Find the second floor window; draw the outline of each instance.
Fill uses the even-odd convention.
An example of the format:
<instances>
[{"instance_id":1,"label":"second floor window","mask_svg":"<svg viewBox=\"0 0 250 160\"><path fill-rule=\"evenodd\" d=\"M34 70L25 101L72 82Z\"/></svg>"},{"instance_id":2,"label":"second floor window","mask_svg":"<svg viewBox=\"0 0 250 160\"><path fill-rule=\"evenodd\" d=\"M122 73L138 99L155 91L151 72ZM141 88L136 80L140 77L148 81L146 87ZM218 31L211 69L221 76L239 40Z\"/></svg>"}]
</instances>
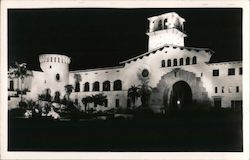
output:
<instances>
[{"instance_id":1,"label":"second floor window","mask_svg":"<svg viewBox=\"0 0 250 160\"><path fill-rule=\"evenodd\" d=\"M235 69L233 68L229 68L228 71L228 75L235 75Z\"/></svg>"},{"instance_id":2,"label":"second floor window","mask_svg":"<svg viewBox=\"0 0 250 160\"><path fill-rule=\"evenodd\" d=\"M189 65L190 63L190 58L188 56L186 59L186 65Z\"/></svg>"},{"instance_id":3,"label":"second floor window","mask_svg":"<svg viewBox=\"0 0 250 160\"><path fill-rule=\"evenodd\" d=\"M89 91L89 83L87 81L84 85L84 89L82 90L86 91Z\"/></svg>"},{"instance_id":4,"label":"second floor window","mask_svg":"<svg viewBox=\"0 0 250 160\"><path fill-rule=\"evenodd\" d=\"M171 60L169 60L171 59L167 60L167 66L170 67L171 65Z\"/></svg>"},{"instance_id":5,"label":"second floor window","mask_svg":"<svg viewBox=\"0 0 250 160\"><path fill-rule=\"evenodd\" d=\"M197 59L195 55L192 60L192 64L197 64Z\"/></svg>"},{"instance_id":6,"label":"second floor window","mask_svg":"<svg viewBox=\"0 0 250 160\"><path fill-rule=\"evenodd\" d=\"M106 81L104 82L103 83L103 91L110 91L110 81Z\"/></svg>"},{"instance_id":7,"label":"second floor window","mask_svg":"<svg viewBox=\"0 0 250 160\"><path fill-rule=\"evenodd\" d=\"M240 67L239 70L239 75L242 75L242 67Z\"/></svg>"},{"instance_id":8,"label":"second floor window","mask_svg":"<svg viewBox=\"0 0 250 160\"><path fill-rule=\"evenodd\" d=\"M162 60L161 63L161 67L165 67L165 60Z\"/></svg>"},{"instance_id":9,"label":"second floor window","mask_svg":"<svg viewBox=\"0 0 250 160\"><path fill-rule=\"evenodd\" d=\"M93 85L93 91L99 91L100 90L99 87L99 82L94 82Z\"/></svg>"},{"instance_id":10,"label":"second floor window","mask_svg":"<svg viewBox=\"0 0 250 160\"><path fill-rule=\"evenodd\" d=\"M180 65L179 63L180 66L183 65L183 58L180 59Z\"/></svg>"},{"instance_id":11,"label":"second floor window","mask_svg":"<svg viewBox=\"0 0 250 160\"><path fill-rule=\"evenodd\" d=\"M177 66L177 59L174 59L174 64L172 65Z\"/></svg>"},{"instance_id":12,"label":"second floor window","mask_svg":"<svg viewBox=\"0 0 250 160\"><path fill-rule=\"evenodd\" d=\"M213 70L213 76L219 76L219 70L217 69L215 70Z\"/></svg>"},{"instance_id":13,"label":"second floor window","mask_svg":"<svg viewBox=\"0 0 250 160\"><path fill-rule=\"evenodd\" d=\"M113 88L114 86L113 90L117 91L118 90L122 90L122 84L121 80L116 80L115 82L114 80L114 84Z\"/></svg>"}]
</instances>

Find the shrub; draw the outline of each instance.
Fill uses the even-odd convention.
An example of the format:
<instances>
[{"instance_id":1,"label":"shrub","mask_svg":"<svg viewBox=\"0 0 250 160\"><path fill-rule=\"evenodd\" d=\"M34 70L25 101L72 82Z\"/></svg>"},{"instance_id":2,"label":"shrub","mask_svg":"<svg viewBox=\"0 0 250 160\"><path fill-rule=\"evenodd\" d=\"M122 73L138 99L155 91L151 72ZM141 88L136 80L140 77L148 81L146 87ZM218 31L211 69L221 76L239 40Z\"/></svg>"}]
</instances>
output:
<instances>
[{"instance_id":1,"label":"shrub","mask_svg":"<svg viewBox=\"0 0 250 160\"><path fill-rule=\"evenodd\" d=\"M20 101L19 103L19 107L22 109L26 110L28 105L27 104L25 101Z\"/></svg>"}]
</instances>

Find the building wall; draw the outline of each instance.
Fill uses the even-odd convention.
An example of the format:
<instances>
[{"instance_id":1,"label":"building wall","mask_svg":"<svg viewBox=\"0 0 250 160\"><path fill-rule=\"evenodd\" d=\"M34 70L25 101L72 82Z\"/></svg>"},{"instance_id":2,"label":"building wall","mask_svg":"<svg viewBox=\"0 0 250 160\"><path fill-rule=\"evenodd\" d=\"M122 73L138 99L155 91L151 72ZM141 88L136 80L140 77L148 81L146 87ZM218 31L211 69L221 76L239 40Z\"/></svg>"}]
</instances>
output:
<instances>
[{"instance_id":1,"label":"building wall","mask_svg":"<svg viewBox=\"0 0 250 160\"><path fill-rule=\"evenodd\" d=\"M208 89L212 102L214 98L219 97L222 99L222 107L231 107L231 101L242 101L242 74L238 73L240 72L240 68L242 68L242 62L238 61L234 62L225 62L217 63L207 64L207 72L203 78L204 83ZM228 69L230 68L234 68L235 70L235 75L228 75ZM219 71L219 76L213 76L213 75L212 71L216 69L220 70ZM237 85L239 87L239 91L237 93L236 89ZM217 93L215 93L215 87L217 87ZM224 94L222 91L222 87L224 87Z\"/></svg>"},{"instance_id":2,"label":"building wall","mask_svg":"<svg viewBox=\"0 0 250 160\"><path fill-rule=\"evenodd\" d=\"M75 71L71 71L69 75L69 84L73 85L75 89L75 83L76 81L74 77L75 73L80 75L82 80L80 82L80 92L73 92L71 95L71 99L78 99L79 103L82 107L83 108L84 106L81 101L82 98L87 96L91 96L97 94L102 93L107 96L108 102L107 107L102 107L96 108L101 110L114 108L116 105L116 100L119 99L119 107L122 108L126 108L127 106L127 89L125 86L126 81L123 76L124 72L122 71L124 71L123 67L119 66L118 67L106 68L97 69L91 70ZM114 90L114 82L118 80L121 80L122 87L121 90ZM110 84L110 91L103 91L103 82L104 82L109 80ZM93 85L95 82L99 82L99 91L93 91ZM89 91L84 91L84 86L87 81L89 84ZM94 104L89 104L89 107L92 109Z\"/></svg>"}]
</instances>

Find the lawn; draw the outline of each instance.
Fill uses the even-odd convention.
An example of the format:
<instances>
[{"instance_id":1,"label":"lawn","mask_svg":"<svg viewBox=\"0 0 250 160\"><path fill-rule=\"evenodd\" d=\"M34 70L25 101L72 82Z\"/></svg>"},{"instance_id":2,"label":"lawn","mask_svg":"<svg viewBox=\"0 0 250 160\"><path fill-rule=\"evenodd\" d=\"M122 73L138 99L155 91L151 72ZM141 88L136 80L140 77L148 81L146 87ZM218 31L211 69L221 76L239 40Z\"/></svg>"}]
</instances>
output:
<instances>
[{"instance_id":1,"label":"lawn","mask_svg":"<svg viewBox=\"0 0 250 160\"><path fill-rule=\"evenodd\" d=\"M136 118L132 120L91 120L69 121L55 121L43 119L26 119L9 117L8 142L8 150L11 151L116 151L136 152L145 151L178 151L185 152L189 151L194 152L220 151L221 152L227 151L237 152L242 151L242 117L241 113L227 112L209 112L205 113L177 113L166 116L153 116Z\"/></svg>"}]
</instances>

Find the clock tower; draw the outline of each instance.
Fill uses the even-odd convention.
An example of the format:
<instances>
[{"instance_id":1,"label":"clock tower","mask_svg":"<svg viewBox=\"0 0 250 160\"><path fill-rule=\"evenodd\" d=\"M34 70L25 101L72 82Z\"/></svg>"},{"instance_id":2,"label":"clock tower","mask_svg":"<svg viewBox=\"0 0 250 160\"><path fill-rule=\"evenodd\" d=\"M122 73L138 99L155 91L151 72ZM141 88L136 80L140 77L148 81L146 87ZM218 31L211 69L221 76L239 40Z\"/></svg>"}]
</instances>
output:
<instances>
[{"instance_id":1,"label":"clock tower","mask_svg":"<svg viewBox=\"0 0 250 160\"><path fill-rule=\"evenodd\" d=\"M184 27L183 23L186 21L176 13L175 12L171 12L169 13L168 13L148 18L149 22L149 29L147 33L146 33L149 37L148 47L148 51L150 51L167 44L172 45L180 46L184 46L184 39L186 36L186 34L182 32L184 31Z\"/></svg>"}]
</instances>

